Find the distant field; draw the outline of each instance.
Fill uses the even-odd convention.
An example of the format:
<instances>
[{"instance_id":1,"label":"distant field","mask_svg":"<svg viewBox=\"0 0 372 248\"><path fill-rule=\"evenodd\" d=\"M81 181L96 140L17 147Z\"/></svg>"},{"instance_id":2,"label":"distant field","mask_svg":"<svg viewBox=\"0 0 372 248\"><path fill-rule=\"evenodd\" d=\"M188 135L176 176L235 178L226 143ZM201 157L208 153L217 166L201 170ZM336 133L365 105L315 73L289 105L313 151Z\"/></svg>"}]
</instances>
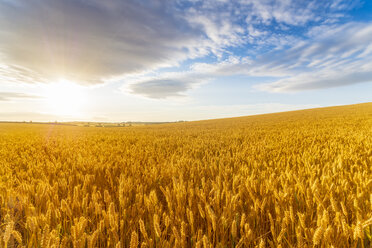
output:
<instances>
[{"instance_id":1,"label":"distant field","mask_svg":"<svg viewBox=\"0 0 372 248\"><path fill-rule=\"evenodd\" d=\"M123 128L116 127L108 128L32 124L0 124L0 247L229 247L371 247L372 229L372 103L235 118Z\"/></svg>"},{"instance_id":2,"label":"distant field","mask_svg":"<svg viewBox=\"0 0 372 248\"><path fill-rule=\"evenodd\" d=\"M0 121L0 125L3 124L29 124L36 125L34 124L53 125L76 126L91 127L128 127L139 126L154 125L158 124L175 123L173 122L122 122L118 123L112 122L31 122L33 121L25 122L26 121L20 122L4 121ZM182 121L177 121L180 122L184 122Z\"/></svg>"}]
</instances>

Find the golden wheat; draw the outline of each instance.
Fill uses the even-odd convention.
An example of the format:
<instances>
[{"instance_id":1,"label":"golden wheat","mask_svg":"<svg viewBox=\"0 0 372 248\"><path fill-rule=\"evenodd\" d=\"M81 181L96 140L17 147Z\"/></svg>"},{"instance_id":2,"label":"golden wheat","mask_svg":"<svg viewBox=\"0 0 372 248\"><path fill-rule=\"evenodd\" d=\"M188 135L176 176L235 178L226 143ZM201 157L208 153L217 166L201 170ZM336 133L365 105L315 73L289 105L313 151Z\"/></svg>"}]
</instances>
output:
<instances>
[{"instance_id":1,"label":"golden wheat","mask_svg":"<svg viewBox=\"0 0 372 248\"><path fill-rule=\"evenodd\" d=\"M0 247L249 247L371 247L372 232L372 103L229 119L137 127L119 128L109 128L30 124L0 123Z\"/></svg>"}]
</instances>

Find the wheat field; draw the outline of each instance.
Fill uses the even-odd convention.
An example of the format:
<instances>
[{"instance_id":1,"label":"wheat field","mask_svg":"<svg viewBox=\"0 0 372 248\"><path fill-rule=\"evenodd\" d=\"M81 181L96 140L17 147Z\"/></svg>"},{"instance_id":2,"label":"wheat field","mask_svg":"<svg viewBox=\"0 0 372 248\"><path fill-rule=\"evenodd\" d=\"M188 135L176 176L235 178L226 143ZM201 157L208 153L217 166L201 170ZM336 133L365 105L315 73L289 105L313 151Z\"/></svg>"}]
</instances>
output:
<instances>
[{"instance_id":1,"label":"wheat field","mask_svg":"<svg viewBox=\"0 0 372 248\"><path fill-rule=\"evenodd\" d=\"M0 247L235 247L371 247L372 231L372 103L216 120L121 128L81 127L39 124L0 123Z\"/></svg>"}]
</instances>

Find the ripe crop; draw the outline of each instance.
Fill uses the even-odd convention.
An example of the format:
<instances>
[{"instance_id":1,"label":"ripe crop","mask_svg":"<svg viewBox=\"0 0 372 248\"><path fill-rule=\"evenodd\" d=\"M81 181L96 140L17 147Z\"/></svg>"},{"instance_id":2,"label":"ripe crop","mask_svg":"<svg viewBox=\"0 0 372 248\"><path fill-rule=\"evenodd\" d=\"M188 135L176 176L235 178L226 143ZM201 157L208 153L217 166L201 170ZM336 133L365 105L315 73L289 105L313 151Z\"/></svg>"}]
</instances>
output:
<instances>
[{"instance_id":1,"label":"ripe crop","mask_svg":"<svg viewBox=\"0 0 372 248\"><path fill-rule=\"evenodd\" d=\"M370 247L372 235L372 103L365 104L216 120L120 128L83 127L34 124L0 124L0 247L219 247Z\"/></svg>"}]
</instances>

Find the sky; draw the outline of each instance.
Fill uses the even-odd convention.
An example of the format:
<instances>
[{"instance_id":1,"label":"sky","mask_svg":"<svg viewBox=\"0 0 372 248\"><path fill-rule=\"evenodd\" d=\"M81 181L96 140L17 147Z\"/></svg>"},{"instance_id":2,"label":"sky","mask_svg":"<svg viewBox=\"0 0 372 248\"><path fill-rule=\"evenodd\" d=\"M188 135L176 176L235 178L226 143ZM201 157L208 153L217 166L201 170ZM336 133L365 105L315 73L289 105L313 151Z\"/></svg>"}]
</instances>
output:
<instances>
[{"instance_id":1,"label":"sky","mask_svg":"<svg viewBox=\"0 0 372 248\"><path fill-rule=\"evenodd\" d=\"M240 116L309 108L359 103L372 101L372 0L230 0L48 0L0 0L0 121L96 121L103 122L196 120Z\"/></svg>"}]
</instances>

